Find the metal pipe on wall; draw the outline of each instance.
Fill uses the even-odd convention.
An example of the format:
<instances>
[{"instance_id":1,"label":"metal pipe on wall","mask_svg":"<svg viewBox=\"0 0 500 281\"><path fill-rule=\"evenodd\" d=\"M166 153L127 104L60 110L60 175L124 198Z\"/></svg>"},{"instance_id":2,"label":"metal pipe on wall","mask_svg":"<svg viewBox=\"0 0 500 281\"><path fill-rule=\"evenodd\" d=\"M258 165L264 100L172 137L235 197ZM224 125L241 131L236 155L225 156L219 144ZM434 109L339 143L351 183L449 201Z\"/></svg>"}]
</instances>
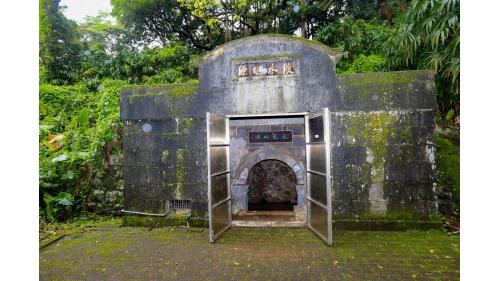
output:
<instances>
[{"instance_id":1,"label":"metal pipe on wall","mask_svg":"<svg viewBox=\"0 0 500 281\"><path fill-rule=\"evenodd\" d=\"M145 216L162 217L166 217L167 215L167 213L161 214L146 213L144 212L130 211L123 209L122 208L121 213L130 214L141 215Z\"/></svg>"}]
</instances>

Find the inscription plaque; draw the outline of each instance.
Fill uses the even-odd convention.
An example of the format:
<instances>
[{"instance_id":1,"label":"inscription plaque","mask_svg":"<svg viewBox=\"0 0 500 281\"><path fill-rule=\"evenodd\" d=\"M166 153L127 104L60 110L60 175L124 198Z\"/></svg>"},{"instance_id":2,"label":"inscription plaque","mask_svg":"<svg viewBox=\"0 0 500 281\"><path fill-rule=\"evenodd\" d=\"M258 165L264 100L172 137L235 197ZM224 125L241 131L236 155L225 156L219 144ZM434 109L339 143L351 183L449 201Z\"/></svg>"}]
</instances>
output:
<instances>
[{"instance_id":1,"label":"inscription plaque","mask_svg":"<svg viewBox=\"0 0 500 281\"><path fill-rule=\"evenodd\" d=\"M292 131L273 131L269 132L249 132L249 142L251 143L272 142L291 142L292 140Z\"/></svg>"},{"instance_id":2,"label":"inscription plaque","mask_svg":"<svg viewBox=\"0 0 500 281\"><path fill-rule=\"evenodd\" d=\"M282 61L261 62L257 62L239 63L234 65L233 74L238 78L244 78L272 76L289 76L297 74L295 69L296 65L296 61L288 60L284 60Z\"/></svg>"}]
</instances>

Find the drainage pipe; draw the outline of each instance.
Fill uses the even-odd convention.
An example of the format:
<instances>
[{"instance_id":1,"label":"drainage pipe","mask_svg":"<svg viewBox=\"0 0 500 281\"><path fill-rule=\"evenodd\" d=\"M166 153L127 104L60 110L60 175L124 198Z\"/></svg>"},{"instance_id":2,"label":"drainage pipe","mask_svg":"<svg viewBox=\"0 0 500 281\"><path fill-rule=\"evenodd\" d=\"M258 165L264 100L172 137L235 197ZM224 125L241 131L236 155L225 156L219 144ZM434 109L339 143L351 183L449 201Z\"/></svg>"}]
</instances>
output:
<instances>
[{"instance_id":1,"label":"drainage pipe","mask_svg":"<svg viewBox=\"0 0 500 281\"><path fill-rule=\"evenodd\" d=\"M122 208L121 213L128 214L132 214L145 216L160 217L166 217L167 215L167 213L161 214L146 213L144 212L131 211L123 209Z\"/></svg>"}]
</instances>

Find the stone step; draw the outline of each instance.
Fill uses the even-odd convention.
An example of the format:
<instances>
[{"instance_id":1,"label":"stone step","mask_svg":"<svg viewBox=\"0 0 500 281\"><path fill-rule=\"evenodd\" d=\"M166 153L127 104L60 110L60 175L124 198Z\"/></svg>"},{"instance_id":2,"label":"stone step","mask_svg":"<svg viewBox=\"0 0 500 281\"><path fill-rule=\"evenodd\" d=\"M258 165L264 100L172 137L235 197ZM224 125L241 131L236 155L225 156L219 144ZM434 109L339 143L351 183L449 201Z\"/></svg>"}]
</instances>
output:
<instances>
[{"instance_id":1,"label":"stone step","mask_svg":"<svg viewBox=\"0 0 500 281\"><path fill-rule=\"evenodd\" d=\"M254 221L232 220L232 226L241 227L276 227L289 228L304 227L307 225L303 222L293 221L278 221L270 220L266 221L262 220Z\"/></svg>"}]
</instances>

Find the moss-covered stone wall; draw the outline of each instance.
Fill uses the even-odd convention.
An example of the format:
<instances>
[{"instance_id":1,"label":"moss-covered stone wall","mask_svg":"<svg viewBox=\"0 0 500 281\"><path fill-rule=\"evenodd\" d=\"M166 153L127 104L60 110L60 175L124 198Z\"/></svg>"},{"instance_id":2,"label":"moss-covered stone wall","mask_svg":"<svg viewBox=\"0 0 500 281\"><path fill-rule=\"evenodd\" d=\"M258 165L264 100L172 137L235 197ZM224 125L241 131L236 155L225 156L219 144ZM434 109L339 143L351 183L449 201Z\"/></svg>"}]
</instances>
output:
<instances>
[{"instance_id":1,"label":"moss-covered stone wall","mask_svg":"<svg viewBox=\"0 0 500 281\"><path fill-rule=\"evenodd\" d=\"M416 70L414 71L384 72L378 73L366 73L337 75L337 91L340 97L339 105L339 109L344 110L374 111L387 110L412 109L434 109L436 105L435 87L434 78L434 72L427 70Z\"/></svg>"},{"instance_id":2,"label":"moss-covered stone wall","mask_svg":"<svg viewBox=\"0 0 500 281\"><path fill-rule=\"evenodd\" d=\"M334 216L338 218L382 218L405 219L422 219L434 216L436 212L435 183L434 173L435 167L434 123L432 110L399 110L395 111L372 111L366 112L358 111L332 112L332 147L331 151L333 183L334 190L333 201Z\"/></svg>"},{"instance_id":3,"label":"moss-covered stone wall","mask_svg":"<svg viewBox=\"0 0 500 281\"><path fill-rule=\"evenodd\" d=\"M124 155L125 207L128 210L155 213L165 213L165 200L182 199L191 200L193 216L199 215L203 216L206 208L206 141L205 136L206 128L206 119L197 117L175 117L157 120L152 119L134 120L128 120L124 122Z\"/></svg>"}]
</instances>

